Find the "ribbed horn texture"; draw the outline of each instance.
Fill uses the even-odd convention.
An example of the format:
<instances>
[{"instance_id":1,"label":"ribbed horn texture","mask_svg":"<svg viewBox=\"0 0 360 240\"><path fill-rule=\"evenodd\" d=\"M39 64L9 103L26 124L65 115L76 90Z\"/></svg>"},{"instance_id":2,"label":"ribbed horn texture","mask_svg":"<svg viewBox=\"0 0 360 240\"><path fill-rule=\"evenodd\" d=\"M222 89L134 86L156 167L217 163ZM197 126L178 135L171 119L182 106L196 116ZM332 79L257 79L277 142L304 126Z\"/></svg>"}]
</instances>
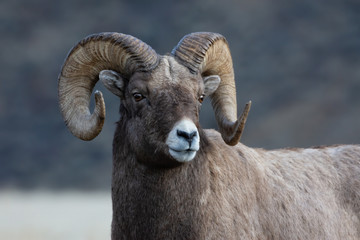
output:
<instances>
[{"instance_id":1,"label":"ribbed horn texture","mask_svg":"<svg viewBox=\"0 0 360 240\"><path fill-rule=\"evenodd\" d=\"M148 71L156 67L159 61L159 58L155 51L149 46L135 37L119 33L101 33L88 36L75 45L69 53L63 65L58 81L58 92L60 109L66 124L73 135L83 140L90 140L96 137L101 131L105 117L105 104L101 92L95 91L95 111L91 114L89 108L90 98L94 87L97 81L100 71L105 70L112 70L117 72L125 78L129 78L135 71Z\"/></svg>"},{"instance_id":2,"label":"ribbed horn texture","mask_svg":"<svg viewBox=\"0 0 360 240\"><path fill-rule=\"evenodd\" d=\"M182 64L188 68L191 73L196 74L200 73L203 77L211 75L219 75L221 79L221 82L217 90L210 96L219 128L219 130L225 142L230 145L234 145L238 143L244 128L247 116L250 109L251 101L247 104L242 115L237 120L236 92L232 59L226 39L221 35L216 33L202 32L194 33L185 36L172 51L172 55Z\"/></svg>"}]
</instances>

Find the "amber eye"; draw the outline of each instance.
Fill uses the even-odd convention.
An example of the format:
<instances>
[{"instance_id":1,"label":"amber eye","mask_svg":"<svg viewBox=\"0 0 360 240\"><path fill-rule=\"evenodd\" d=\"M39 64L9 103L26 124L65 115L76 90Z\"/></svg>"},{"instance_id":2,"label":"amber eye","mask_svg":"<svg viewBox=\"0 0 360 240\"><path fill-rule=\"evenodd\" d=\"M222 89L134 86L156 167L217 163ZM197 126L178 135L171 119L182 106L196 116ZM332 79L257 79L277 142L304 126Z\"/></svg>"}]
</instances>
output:
<instances>
[{"instance_id":1,"label":"amber eye","mask_svg":"<svg viewBox=\"0 0 360 240\"><path fill-rule=\"evenodd\" d=\"M134 93L133 96L135 101L138 102L142 100L143 98L144 100L144 96L142 94L138 93Z\"/></svg>"},{"instance_id":2,"label":"amber eye","mask_svg":"<svg viewBox=\"0 0 360 240\"><path fill-rule=\"evenodd\" d=\"M202 94L199 98L198 100L201 104L204 100L204 97L206 97Z\"/></svg>"}]
</instances>

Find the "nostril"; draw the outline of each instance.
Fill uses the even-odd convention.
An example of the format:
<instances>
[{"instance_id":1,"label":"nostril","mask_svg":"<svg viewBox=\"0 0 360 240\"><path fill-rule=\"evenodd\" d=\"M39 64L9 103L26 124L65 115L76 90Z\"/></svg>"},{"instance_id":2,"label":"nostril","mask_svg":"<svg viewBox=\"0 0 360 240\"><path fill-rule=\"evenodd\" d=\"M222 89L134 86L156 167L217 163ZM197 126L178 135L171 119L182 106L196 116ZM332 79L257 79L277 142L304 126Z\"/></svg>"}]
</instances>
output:
<instances>
[{"instance_id":1,"label":"nostril","mask_svg":"<svg viewBox=\"0 0 360 240\"><path fill-rule=\"evenodd\" d=\"M177 134L179 137L183 137L184 138L188 141L191 142L196 135L197 137L197 132L195 131L189 133L181 130L177 130Z\"/></svg>"},{"instance_id":2,"label":"nostril","mask_svg":"<svg viewBox=\"0 0 360 240\"><path fill-rule=\"evenodd\" d=\"M192 131L194 132L190 133L190 138L192 139L197 136L197 131Z\"/></svg>"},{"instance_id":3,"label":"nostril","mask_svg":"<svg viewBox=\"0 0 360 240\"><path fill-rule=\"evenodd\" d=\"M182 137L186 139L190 139L190 134L186 132L181 130L177 130L177 135L180 137Z\"/></svg>"}]
</instances>

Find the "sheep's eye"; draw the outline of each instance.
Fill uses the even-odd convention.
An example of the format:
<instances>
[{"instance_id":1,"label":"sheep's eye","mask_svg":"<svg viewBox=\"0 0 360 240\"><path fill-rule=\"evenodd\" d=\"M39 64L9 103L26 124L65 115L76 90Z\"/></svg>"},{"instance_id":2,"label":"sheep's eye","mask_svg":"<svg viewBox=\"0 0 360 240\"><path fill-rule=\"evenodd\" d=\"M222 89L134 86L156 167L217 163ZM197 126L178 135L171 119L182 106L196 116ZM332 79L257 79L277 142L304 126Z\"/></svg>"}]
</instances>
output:
<instances>
[{"instance_id":1,"label":"sheep's eye","mask_svg":"<svg viewBox=\"0 0 360 240\"><path fill-rule=\"evenodd\" d=\"M134 93L133 96L135 101L138 102L142 100L143 98L144 100L144 96L140 93Z\"/></svg>"},{"instance_id":2,"label":"sheep's eye","mask_svg":"<svg viewBox=\"0 0 360 240\"><path fill-rule=\"evenodd\" d=\"M206 97L202 94L199 98L198 100L201 104L204 100L204 97Z\"/></svg>"}]
</instances>

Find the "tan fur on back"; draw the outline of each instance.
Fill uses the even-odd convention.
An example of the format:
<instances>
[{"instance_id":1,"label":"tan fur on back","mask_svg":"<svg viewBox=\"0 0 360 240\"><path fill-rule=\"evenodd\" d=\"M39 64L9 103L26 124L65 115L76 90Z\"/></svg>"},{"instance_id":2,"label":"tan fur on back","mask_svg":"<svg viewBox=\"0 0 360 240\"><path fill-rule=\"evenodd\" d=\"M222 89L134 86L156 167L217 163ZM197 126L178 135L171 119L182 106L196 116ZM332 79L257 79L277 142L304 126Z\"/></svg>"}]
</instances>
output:
<instances>
[{"instance_id":1,"label":"tan fur on back","mask_svg":"<svg viewBox=\"0 0 360 240\"><path fill-rule=\"evenodd\" d=\"M360 146L350 145L342 145L317 149L303 149L264 151L266 150L249 148L239 143L236 147L238 155L226 145L219 144L209 156L213 156L209 161L212 177L212 181L209 187L213 196L207 200L213 201L214 211L209 221L220 229L228 229L232 234L225 239L360 239L359 209L360 199ZM221 144L219 133L209 130L206 135ZM211 239L220 239L225 236L219 235Z\"/></svg>"}]
</instances>

